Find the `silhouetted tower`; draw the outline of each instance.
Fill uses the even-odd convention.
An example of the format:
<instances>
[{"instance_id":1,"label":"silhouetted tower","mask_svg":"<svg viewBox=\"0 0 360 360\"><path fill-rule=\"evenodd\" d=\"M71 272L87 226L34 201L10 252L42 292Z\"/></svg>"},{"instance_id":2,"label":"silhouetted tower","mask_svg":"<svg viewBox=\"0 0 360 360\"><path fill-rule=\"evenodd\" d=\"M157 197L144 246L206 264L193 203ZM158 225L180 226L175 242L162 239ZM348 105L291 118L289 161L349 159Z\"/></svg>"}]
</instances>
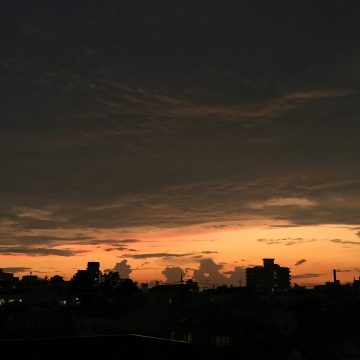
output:
<instances>
[{"instance_id":1,"label":"silhouetted tower","mask_svg":"<svg viewBox=\"0 0 360 360\"><path fill-rule=\"evenodd\" d=\"M99 285L102 280L102 274L100 270L100 263L98 262L88 262L86 271L89 277L89 279L93 286L95 286Z\"/></svg>"},{"instance_id":2,"label":"silhouetted tower","mask_svg":"<svg viewBox=\"0 0 360 360\"><path fill-rule=\"evenodd\" d=\"M334 285L340 286L340 280L337 279L337 270L335 269L333 269L333 285L336 286Z\"/></svg>"},{"instance_id":3,"label":"silhouetted tower","mask_svg":"<svg viewBox=\"0 0 360 360\"><path fill-rule=\"evenodd\" d=\"M263 261L263 267L266 268L270 268L274 266L275 265L274 262L275 259L271 258L264 258Z\"/></svg>"},{"instance_id":4,"label":"silhouetted tower","mask_svg":"<svg viewBox=\"0 0 360 360\"><path fill-rule=\"evenodd\" d=\"M100 263L98 262L88 262L86 271L92 272L99 271L100 269Z\"/></svg>"}]
</instances>

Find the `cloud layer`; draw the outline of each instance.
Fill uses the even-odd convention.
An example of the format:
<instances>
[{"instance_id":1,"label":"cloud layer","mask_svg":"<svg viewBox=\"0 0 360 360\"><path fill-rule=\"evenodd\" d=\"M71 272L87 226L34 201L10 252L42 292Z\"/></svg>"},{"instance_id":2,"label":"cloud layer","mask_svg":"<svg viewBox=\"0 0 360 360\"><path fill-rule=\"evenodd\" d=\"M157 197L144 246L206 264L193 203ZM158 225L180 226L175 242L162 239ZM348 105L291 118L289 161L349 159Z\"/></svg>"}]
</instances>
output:
<instances>
[{"instance_id":1,"label":"cloud layer","mask_svg":"<svg viewBox=\"0 0 360 360\"><path fill-rule=\"evenodd\" d=\"M359 226L360 198L360 133L356 130L360 113L360 69L358 2L320 1L312 4L280 2L278 7L257 6L251 1L231 1L227 6L217 6L206 1L171 4L141 2L141 7L110 0L100 6L96 1L76 8L61 4L20 5L7 1L0 18L5 33L2 43L5 50L0 65L1 120L0 141L0 253L6 255L20 254L70 256L79 254L82 250L72 249L73 245L108 245L109 250L125 251L128 258L141 259L145 254L127 254L138 249L128 247L132 242L94 236L96 231L147 228L174 228L196 224L219 224L246 219L268 219L292 225L344 224ZM301 239L258 239L266 244L300 245ZM356 242L339 239L344 245L357 246ZM188 256L161 252L162 257Z\"/></svg>"}]
</instances>

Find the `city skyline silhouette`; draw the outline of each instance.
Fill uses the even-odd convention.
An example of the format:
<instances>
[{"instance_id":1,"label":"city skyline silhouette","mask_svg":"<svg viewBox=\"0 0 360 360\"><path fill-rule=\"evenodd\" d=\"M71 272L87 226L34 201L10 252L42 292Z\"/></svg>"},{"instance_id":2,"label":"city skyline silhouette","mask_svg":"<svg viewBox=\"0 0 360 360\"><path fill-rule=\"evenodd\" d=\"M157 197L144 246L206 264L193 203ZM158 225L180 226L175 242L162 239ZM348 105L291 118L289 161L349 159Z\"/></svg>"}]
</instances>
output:
<instances>
[{"instance_id":1,"label":"city skyline silhouette","mask_svg":"<svg viewBox=\"0 0 360 360\"><path fill-rule=\"evenodd\" d=\"M275 264L275 259L263 258L263 264L246 269L246 283L242 286L212 285L203 287L192 279L185 280L180 272L180 281L168 283L138 284L128 278L121 278L118 272L101 273L100 262L89 261L85 269L77 271L70 281L66 281L59 275L43 279L31 274L20 279L0 270L0 343L3 351L12 351L16 357L24 356L29 348L42 348L38 355L40 359L47 358L53 347L60 348L54 358L62 358L72 350L74 355L95 358L104 353L105 346L110 352L108 356L115 356L115 344L119 345L126 354L134 347L140 347L136 354L162 358L191 356L215 358L222 354L230 356L241 356L246 359L263 358L264 354L272 359L287 359L301 356L312 359L351 355L355 360L360 354L357 346L359 310L360 278L342 285L334 268L332 281L310 288L291 283L291 269Z\"/></svg>"}]
</instances>

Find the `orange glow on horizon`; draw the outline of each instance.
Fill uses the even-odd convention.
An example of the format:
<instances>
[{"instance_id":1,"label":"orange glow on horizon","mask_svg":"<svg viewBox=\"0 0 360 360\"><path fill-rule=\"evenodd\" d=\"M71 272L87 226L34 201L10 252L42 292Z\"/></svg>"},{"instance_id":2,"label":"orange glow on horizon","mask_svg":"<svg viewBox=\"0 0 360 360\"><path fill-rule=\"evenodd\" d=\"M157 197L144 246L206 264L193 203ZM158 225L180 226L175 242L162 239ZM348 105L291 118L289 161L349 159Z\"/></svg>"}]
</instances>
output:
<instances>
[{"instance_id":1,"label":"orange glow on horizon","mask_svg":"<svg viewBox=\"0 0 360 360\"><path fill-rule=\"evenodd\" d=\"M62 245L55 248L87 251L73 256L47 256L1 255L1 264L2 268L15 267L29 267L33 273L41 277L58 274L70 279L77 269L85 269L88 261L100 261L102 270L112 269L117 262L126 259L133 269L130 277L139 282L148 282L152 280L164 280L163 269L168 266L197 269L201 258L211 257L215 262L224 264L222 271L231 271L237 266L246 267L261 264L263 257L273 257L279 265L290 267L292 276L303 276L303 278L293 278L292 283L309 285L323 283L332 279L332 269L341 269L337 276L343 284L359 277L358 260L360 253L360 246L355 246L358 240L353 227L329 225L292 227L273 227L284 223L271 221L249 220L249 221L223 223L220 227L215 224L206 224L175 229L134 229L125 233L128 238L141 240L137 242L128 244L128 248L137 251L123 250L110 250L112 245ZM99 239L114 238L120 231L116 229L96 233ZM160 254L156 257L141 257L142 254ZM28 275L28 272L18 272L16 276ZM301 259L307 260L300 265L294 264ZM186 255L172 258L171 254L185 254ZM192 270L188 270L188 276L192 277ZM336 242L336 238L346 242ZM170 254L167 258L161 254Z\"/></svg>"}]
</instances>

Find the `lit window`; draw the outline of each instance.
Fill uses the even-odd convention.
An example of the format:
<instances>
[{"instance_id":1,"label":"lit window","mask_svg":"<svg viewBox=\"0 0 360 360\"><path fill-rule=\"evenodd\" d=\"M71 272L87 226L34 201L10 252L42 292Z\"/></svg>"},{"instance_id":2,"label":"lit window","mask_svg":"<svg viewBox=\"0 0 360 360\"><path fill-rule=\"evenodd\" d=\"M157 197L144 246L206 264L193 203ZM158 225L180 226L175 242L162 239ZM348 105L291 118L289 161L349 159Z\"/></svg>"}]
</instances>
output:
<instances>
[{"instance_id":1,"label":"lit window","mask_svg":"<svg viewBox=\"0 0 360 360\"><path fill-rule=\"evenodd\" d=\"M230 339L228 335L217 335L215 336L211 336L211 342L212 346L219 347L228 347L230 344Z\"/></svg>"},{"instance_id":2,"label":"lit window","mask_svg":"<svg viewBox=\"0 0 360 360\"><path fill-rule=\"evenodd\" d=\"M192 343L192 333L185 333L184 336L184 341L188 343Z\"/></svg>"}]
</instances>

